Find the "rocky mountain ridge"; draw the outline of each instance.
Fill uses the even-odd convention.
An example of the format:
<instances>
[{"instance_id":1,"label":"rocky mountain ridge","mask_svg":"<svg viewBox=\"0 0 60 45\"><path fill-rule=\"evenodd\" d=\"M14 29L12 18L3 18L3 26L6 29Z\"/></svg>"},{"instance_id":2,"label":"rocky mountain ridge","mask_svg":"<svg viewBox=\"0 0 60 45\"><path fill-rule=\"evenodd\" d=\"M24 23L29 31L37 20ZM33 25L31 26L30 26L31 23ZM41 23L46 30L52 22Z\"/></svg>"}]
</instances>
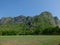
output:
<instances>
[{"instance_id":1,"label":"rocky mountain ridge","mask_svg":"<svg viewBox=\"0 0 60 45\"><path fill-rule=\"evenodd\" d=\"M28 17L24 16L21 15L16 17L11 18L13 17L1 18L0 21L0 25L8 24L15 23L23 23L29 25L34 25L32 26L36 25L34 26L40 25L38 26L48 25L59 26L60 28L60 20L56 17L54 17L50 12L44 11L46 12L42 12L41 14L31 17L32 16L26 16Z\"/></svg>"}]
</instances>

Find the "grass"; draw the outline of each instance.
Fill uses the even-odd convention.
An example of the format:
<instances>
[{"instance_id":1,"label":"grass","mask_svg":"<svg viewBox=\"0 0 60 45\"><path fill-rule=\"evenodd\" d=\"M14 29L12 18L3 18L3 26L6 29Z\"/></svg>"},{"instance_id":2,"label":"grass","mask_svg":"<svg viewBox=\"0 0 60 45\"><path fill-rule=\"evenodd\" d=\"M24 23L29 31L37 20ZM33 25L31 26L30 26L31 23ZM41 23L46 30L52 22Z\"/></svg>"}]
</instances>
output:
<instances>
[{"instance_id":1,"label":"grass","mask_svg":"<svg viewBox=\"0 0 60 45\"><path fill-rule=\"evenodd\" d=\"M20 35L22 36L0 36L0 45L56 45L60 44L60 36L48 36L44 35L46 36L42 35L36 35L38 36L34 35L36 36L26 35L27 36Z\"/></svg>"}]
</instances>

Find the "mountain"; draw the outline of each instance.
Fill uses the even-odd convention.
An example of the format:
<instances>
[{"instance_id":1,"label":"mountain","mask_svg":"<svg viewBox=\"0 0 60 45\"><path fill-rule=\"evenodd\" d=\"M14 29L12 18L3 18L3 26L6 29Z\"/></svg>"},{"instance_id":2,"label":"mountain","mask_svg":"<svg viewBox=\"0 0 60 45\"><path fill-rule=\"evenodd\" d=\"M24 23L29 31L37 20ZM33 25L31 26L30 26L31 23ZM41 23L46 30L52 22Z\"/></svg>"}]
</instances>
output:
<instances>
[{"instance_id":1,"label":"mountain","mask_svg":"<svg viewBox=\"0 0 60 45\"><path fill-rule=\"evenodd\" d=\"M4 17L0 19L0 35L27 35L34 34L32 35L38 34L36 35L41 34L60 34L60 28L59 30L60 26L60 20L58 19L59 18L55 16L55 18L50 12L46 11L44 12L43 12L40 14L32 17L30 16L24 16L22 15L14 17Z\"/></svg>"},{"instance_id":2,"label":"mountain","mask_svg":"<svg viewBox=\"0 0 60 45\"><path fill-rule=\"evenodd\" d=\"M0 19L0 25L6 24L17 23L22 23L31 25L36 26L35 24L43 26L43 25L47 25L47 24L55 26L59 26L60 28L60 21L57 17L53 17L53 16L50 12L47 11L43 12L39 15L33 16L34 17L28 16L27 17L22 15L15 17L11 18L13 17L8 17L4 18L4 17Z\"/></svg>"}]
</instances>

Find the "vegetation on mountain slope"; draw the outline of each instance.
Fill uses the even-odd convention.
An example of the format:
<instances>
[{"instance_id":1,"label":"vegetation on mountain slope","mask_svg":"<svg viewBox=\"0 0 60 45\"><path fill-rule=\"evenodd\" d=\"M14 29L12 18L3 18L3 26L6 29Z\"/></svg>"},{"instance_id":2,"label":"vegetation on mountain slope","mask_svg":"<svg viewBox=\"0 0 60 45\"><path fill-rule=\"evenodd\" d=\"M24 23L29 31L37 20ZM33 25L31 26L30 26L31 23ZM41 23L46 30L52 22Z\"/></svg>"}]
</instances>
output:
<instances>
[{"instance_id":1,"label":"vegetation on mountain slope","mask_svg":"<svg viewBox=\"0 0 60 45\"><path fill-rule=\"evenodd\" d=\"M40 34L47 35L60 35L60 27L59 29L60 25L60 21L57 17L53 17L51 13L46 11L44 13L43 11L40 15L32 16L34 17L26 16L28 17L24 16L21 16L23 15L19 16L12 18L13 17L1 18L0 21L0 35L42 35Z\"/></svg>"}]
</instances>

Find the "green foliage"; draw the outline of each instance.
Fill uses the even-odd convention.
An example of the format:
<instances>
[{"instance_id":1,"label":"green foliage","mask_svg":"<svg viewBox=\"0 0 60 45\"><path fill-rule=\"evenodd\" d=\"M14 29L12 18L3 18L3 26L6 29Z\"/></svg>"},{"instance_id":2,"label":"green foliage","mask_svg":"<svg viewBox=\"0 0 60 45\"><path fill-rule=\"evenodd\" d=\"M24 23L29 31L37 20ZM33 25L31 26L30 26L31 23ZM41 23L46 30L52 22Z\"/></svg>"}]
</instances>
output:
<instances>
[{"instance_id":1,"label":"green foliage","mask_svg":"<svg viewBox=\"0 0 60 45\"><path fill-rule=\"evenodd\" d=\"M31 27L27 25L23 24L11 24L13 25L8 25L0 26L0 35L60 35L60 28L58 26L54 27L50 27L43 29L39 26L35 27ZM21 27L20 28L20 26L21 26ZM1 28L2 27L4 28ZM17 28L16 29L16 27L17 27ZM11 30L11 28L12 28L12 29Z\"/></svg>"},{"instance_id":2,"label":"green foliage","mask_svg":"<svg viewBox=\"0 0 60 45\"><path fill-rule=\"evenodd\" d=\"M60 35L60 28L58 26L53 28L48 28L44 30L42 34L47 35Z\"/></svg>"}]
</instances>

